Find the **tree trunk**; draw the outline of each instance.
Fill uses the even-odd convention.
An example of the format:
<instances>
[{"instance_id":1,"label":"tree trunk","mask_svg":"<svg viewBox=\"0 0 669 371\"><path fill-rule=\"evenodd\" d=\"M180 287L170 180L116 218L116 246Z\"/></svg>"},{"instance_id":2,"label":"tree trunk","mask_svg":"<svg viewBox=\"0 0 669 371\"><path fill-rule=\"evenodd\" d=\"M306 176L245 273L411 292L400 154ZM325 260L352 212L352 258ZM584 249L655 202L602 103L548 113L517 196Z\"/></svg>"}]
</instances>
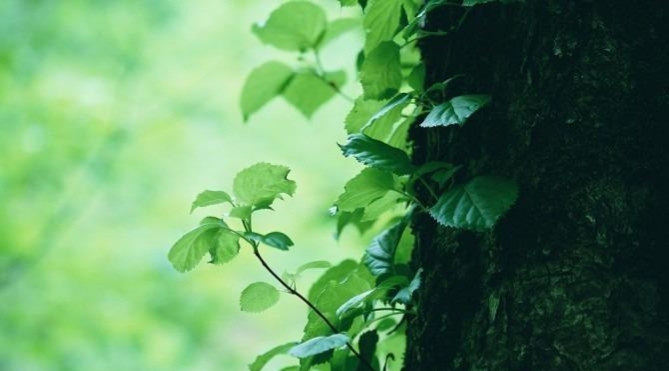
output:
<instances>
[{"instance_id":1,"label":"tree trunk","mask_svg":"<svg viewBox=\"0 0 669 371\"><path fill-rule=\"evenodd\" d=\"M429 84L463 73L464 77L456 79L449 95L491 93L493 102L470 118L463 127L412 129L415 162L438 160L464 165L461 180L485 173L517 179L520 189L519 200L491 231L479 233L440 227L426 214L413 222L417 240L413 263L426 271L418 300L418 313L409 323L405 370L512 371L517 370L548 371L669 370L669 263L669 157L664 145L669 145L669 21L666 2L617 0L529 1L504 5L494 1L467 9L445 5L429 14L426 30L446 30L460 22L460 26L448 35L426 38L421 45Z\"/></svg>"}]
</instances>

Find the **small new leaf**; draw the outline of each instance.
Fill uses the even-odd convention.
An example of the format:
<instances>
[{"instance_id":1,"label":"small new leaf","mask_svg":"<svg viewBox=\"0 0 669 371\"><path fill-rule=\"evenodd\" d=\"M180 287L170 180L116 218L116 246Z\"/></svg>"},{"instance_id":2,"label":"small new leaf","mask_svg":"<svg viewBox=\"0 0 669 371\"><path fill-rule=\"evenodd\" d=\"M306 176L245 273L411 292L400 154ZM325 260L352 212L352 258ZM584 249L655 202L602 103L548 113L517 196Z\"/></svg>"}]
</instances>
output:
<instances>
[{"instance_id":1,"label":"small new leaf","mask_svg":"<svg viewBox=\"0 0 669 371\"><path fill-rule=\"evenodd\" d=\"M279 301L279 291L273 286L264 282L255 282L246 287L242 292L240 298L240 304L241 310L245 312L256 313L261 312L271 307Z\"/></svg>"},{"instance_id":2,"label":"small new leaf","mask_svg":"<svg viewBox=\"0 0 669 371\"><path fill-rule=\"evenodd\" d=\"M275 199L280 198L282 194L292 196L296 189L296 185L294 181L287 179L290 169L284 166L265 163L258 163L239 172L236 176L233 182L233 191L238 201L246 205L262 207L269 207Z\"/></svg>"},{"instance_id":3,"label":"small new leaf","mask_svg":"<svg viewBox=\"0 0 669 371\"><path fill-rule=\"evenodd\" d=\"M378 169L392 172L399 175L403 175L411 173L414 169L410 159L406 152L363 134L353 134L348 136L348 142L344 145L339 145L345 157L352 156L361 163Z\"/></svg>"},{"instance_id":4,"label":"small new leaf","mask_svg":"<svg viewBox=\"0 0 669 371\"><path fill-rule=\"evenodd\" d=\"M464 184L456 185L441 196L436 204L430 208L430 215L441 224L445 226L481 231L493 227L495 223L516 201L518 194L518 186L514 181L492 176L479 176Z\"/></svg>"},{"instance_id":5,"label":"small new leaf","mask_svg":"<svg viewBox=\"0 0 669 371\"><path fill-rule=\"evenodd\" d=\"M270 61L254 69L247 78L242 88L240 104L244 121L247 121L251 114L253 114L274 98L282 93L294 74L293 69L279 62L274 61Z\"/></svg>"},{"instance_id":6,"label":"small new leaf","mask_svg":"<svg viewBox=\"0 0 669 371\"><path fill-rule=\"evenodd\" d=\"M197 196L195 201L192 203L191 212L199 207L203 207L227 202L228 203L232 203L232 199L226 192L220 191L214 191L206 190L201 193Z\"/></svg>"},{"instance_id":7,"label":"small new leaf","mask_svg":"<svg viewBox=\"0 0 669 371\"><path fill-rule=\"evenodd\" d=\"M471 115L490 102L491 98L489 95L465 95L455 97L446 102L434 107L425 119L420 125L422 127L428 127L447 126L457 124L462 126Z\"/></svg>"},{"instance_id":8,"label":"small new leaf","mask_svg":"<svg viewBox=\"0 0 669 371\"><path fill-rule=\"evenodd\" d=\"M308 357L341 347L347 344L349 340L348 336L344 334L336 334L328 336L321 336L313 338L293 347L289 352L290 355L299 358L304 358Z\"/></svg>"},{"instance_id":9,"label":"small new leaf","mask_svg":"<svg viewBox=\"0 0 669 371\"><path fill-rule=\"evenodd\" d=\"M321 8L313 3L308 1L291 1L284 4L272 12L268 20L261 24L255 24L251 30L264 42L282 50L293 51L303 51L316 46L326 27L326 18L325 14Z\"/></svg>"}]
</instances>

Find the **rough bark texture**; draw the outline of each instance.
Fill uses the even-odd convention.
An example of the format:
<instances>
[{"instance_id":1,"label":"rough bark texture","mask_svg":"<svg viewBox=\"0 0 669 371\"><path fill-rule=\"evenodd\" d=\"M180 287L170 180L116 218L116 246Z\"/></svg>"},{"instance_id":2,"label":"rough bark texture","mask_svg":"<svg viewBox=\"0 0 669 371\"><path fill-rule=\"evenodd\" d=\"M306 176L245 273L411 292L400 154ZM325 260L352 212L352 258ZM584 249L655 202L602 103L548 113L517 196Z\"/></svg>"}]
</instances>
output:
<instances>
[{"instance_id":1,"label":"rough bark texture","mask_svg":"<svg viewBox=\"0 0 669 371\"><path fill-rule=\"evenodd\" d=\"M465 74L448 93L455 95L466 93L490 93L494 102L474 115L463 127L413 130L415 161L439 160L466 165L461 180L480 174L495 174L516 179L520 187L520 199L491 232L475 233L439 227L429 216L420 216L413 225L418 237L413 263L426 271L418 302L418 313L409 323L405 370L569 371L648 370L669 370L669 161L666 148L669 143L669 19L665 2L643 1L528 1L523 4L489 3L473 7L458 29L447 36L427 38L421 45L429 82L441 81L458 73ZM447 6L431 14L425 27L430 30L448 29L462 19L465 9Z\"/></svg>"}]
</instances>

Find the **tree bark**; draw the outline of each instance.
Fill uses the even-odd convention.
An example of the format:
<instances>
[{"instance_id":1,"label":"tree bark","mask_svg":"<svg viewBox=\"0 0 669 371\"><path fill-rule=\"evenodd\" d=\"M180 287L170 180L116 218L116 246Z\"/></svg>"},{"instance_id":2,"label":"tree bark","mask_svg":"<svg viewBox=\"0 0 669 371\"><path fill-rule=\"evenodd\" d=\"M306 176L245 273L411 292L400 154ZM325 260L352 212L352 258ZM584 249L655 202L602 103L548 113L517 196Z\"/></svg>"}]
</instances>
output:
<instances>
[{"instance_id":1,"label":"tree bark","mask_svg":"<svg viewBox=\"0 0 669 371\"><path fill-rule=\"evenodd\" d=\"M520 189L519 200L491 231L482 233L443 228L427 215L418 216L413 225L417 240L413 264L424 269L423 284L418 294L417 315L410 319L404 370L511 371L668 370L669 364L669 157L664 147L669 144L669 20L666 3L650 1L591 0L539 1L528 0L524 3L485 3L470 9L444 6L431 13L424 28L433 32L461 24L448 35L428 37L420 44L429 84L463 73L449 90L450 95L491 93L493 101L461 127L411 129L415 163L438 160L464 165L460 181L482 174L492 174L517 179Z\"/></svg>"}]
</instances>

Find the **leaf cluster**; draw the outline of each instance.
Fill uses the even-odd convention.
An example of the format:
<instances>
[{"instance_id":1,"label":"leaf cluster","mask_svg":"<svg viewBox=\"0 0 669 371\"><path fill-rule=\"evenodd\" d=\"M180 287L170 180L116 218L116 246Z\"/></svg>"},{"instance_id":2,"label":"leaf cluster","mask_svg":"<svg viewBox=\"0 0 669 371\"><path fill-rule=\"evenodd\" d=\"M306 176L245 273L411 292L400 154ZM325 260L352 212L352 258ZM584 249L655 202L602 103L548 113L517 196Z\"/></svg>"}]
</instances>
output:
<instances>
[{"instance_id":1,"label":"leaf cluster","mask_svg":"<svg viewBox=\"0 0 669 371\"><path fill-rule=\"evenodd\" d=\"M284 166L261 163L240 171L233 181L233 196L223 191L204 191L194 200L191 211L199 207L228 204L228 212L222 217L208 217L177 241L168 256L177 271L189 271L208 253L213 264L231 261L240 252L240 240L247 244L261 263L287 292L297 297L310 308L302 340L280 345L259 356L250 366L250 371L259 371L275 356L285 354L298 358L300 364L283 370L305 371L326 363L331 371L390 369L380 361L394 359L401 349L379 353L383 343L402 342L404 316L414 312L423 270L412 271L408 264L413 246L411 223L417 213L427 213L441 226L479 231L490 230L517 200L519 188L513 180L490 174L470 174L463 165L440 162L414 163L407 138L409 127L415 124L426 130L444 126L457 131L492 102L491 96L478 92L454 95L450 86L461 74L425 87L425 68L414 45L420 38L457 31L460 22L455 22L450 29L428 32L422 29L428 13L441 6L456 6L468 9L498 0L338 0L342 6L358 6L361 11L361 20L348 18L328 21L324 11L311 1L287 1L272 11L266 21L253 25L252 32L264 43L280 50L296 54L303 64L294 66L271 60L253 69L244 84L241 96L241 109L245 121L279 95L308 118L335 95L350 99L343 92L346 77L344 71L325 71L320 61L320 50L339 35L362 27L366 39L357 59L361 96L351 100L352 108L345 120L348 141L339 145L343 156L355 159L366 167L346 183L333 208L337 218L337 237L347 225L355 225L362 233L375 224L384 226L367 248L360 262L348 260L335 265L322 261L306 263L292 273L277 275L260 254L260 245L286 251L294 244L286 234L276 231L262 234L253 230L252 217L258 210L271 210L273 202L295 192L295 183L287 178L290 169ZM254 282L241 292L240 305L243 311L255 313L268 309L278 301L281 291L269 283ZM294 288L302 272L311 269L325 269L305 296ZM234 219L242 228L232 228L227 222Z\"/></svg>"}]
</instances>

